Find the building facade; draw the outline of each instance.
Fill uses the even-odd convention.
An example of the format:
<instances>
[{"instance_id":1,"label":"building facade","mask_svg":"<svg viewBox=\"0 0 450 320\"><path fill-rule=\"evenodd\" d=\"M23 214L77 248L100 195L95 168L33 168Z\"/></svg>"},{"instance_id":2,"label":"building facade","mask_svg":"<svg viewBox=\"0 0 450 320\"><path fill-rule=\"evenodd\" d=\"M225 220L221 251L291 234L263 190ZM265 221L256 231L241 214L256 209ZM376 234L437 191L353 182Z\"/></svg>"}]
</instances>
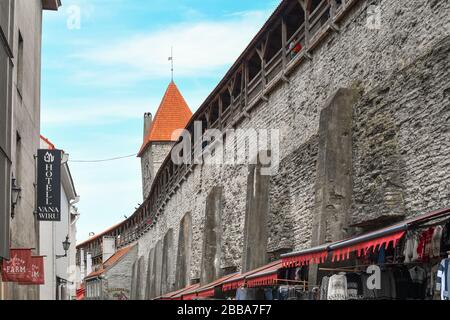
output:
<instances>
[{"instance_id":1,"label":"building facade","mask_svg":"<svg viewBox=\"0 0 450 320\"><path fill-rule=\"evenodd\" d=\"M8 259L10 248L33 248L33 254L39 254L39 226L34 215L35 207L35 161L34 157L39 146L40 122L41 43L42 10L57 10L61 4L59 0L2 0L0 4L0 40L2 44L0 50L0 164L0 259ZM39 288L32 286L22 286L10 283L0 283L0 299L39 299ZM11 202L11 188L20 189L20 196L16 204Z\"/></svg>"},{"instance_id":2,"label":"building facade","mask_svg":"<svg viewBox=\"0 0 450 320\"><path fill-rule=\"evenodd\" d=\"M79 217L78 211L75 205L79 200L68 164L68 155L66 155L61 168L61 221L57 222L39 222L39 239L40 255L44 256L45 284L40 287L40 300L73 300L76 295L75 284L77 271L75 257L76 259L76 223ZM40 149L55 149L54 145L46 139L41 137ZM66 236L71 244L65 257L62 243L66 240Z\"/></svg>"},{"instance_id":3,"label":"building facade","mask_svg":"<svg viewBox=\"0 0 450 320\"><path fill-rule=\"evenodd\" d=\"M448 83L450 68L449 3L445 1L395 0L372 1L360 0L284 0L188 123L186 129L194 138L195 122L201 123L204 129L216 129L221 132L225 151L223 157L235 159L241 151L247 162L230 164L195 163L174 164L169 154L152 180L150 191L141 207L128 219L106 233L116 238L118 248L138 243L138 255L134 265L131 296L136 299L149 299L196 282L205 284L233 272L254 269L278 258L283 254L346 238L450 205L450 161L447 156L450 146L448 126L450 98ZM196 146L201 145L200 154L207 158L220 153L211 139L190 142L190 160L194 160ZM269 130L270 144L261 145L253 136ZM301 43L301 52L292 52L292 43Z\"/></svg>"},{"instance_id":4,"label":"building facade","mask_svg":"<svg viewBox=\"0 0 450 320\"><path fill-rule=\"evenodd\" d=\"M86 292L85 294L86 300L130 300L132 289L132 282L134 265L137 257L137 245L130 245L130 246L119 249L107 258L100 268L90 274L84 279Z\"/></svg>"}]
</instances>

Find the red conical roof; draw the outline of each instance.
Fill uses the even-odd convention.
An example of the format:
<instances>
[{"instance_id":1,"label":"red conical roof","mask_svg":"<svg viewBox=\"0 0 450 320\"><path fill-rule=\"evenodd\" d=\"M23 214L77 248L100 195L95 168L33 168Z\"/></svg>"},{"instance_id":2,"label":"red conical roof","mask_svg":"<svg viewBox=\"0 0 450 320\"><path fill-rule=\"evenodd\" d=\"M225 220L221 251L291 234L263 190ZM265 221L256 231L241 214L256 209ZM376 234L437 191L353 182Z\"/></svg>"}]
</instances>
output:
<instances>
[{"instance_id":1,"label":"red conical roof","mask_svg":"<svg viewBox=\"0 0 450 320\"><path fill-rule=\"evenodd\" d=\"M140 157L150 142L164 142L177 141L178 137L172 137L173 132L179 129L184 129L193 115L182 95L173 80L169 85L163 98L146 137L139 153Z\"/></svg>"}]
</instances>

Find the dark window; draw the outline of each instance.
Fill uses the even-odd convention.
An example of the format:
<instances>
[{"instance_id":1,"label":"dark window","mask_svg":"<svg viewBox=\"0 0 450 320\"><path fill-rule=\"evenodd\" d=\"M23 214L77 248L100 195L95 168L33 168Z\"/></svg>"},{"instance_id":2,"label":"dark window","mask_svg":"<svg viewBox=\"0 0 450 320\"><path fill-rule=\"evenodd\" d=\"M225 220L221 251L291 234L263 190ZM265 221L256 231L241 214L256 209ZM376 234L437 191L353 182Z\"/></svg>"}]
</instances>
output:
<instances>
[{"instance_id":1,"label":"dark window","mask_svg":"<svg viewBox=\"0 0 450 320\"><path fill-rule=\"evenodd\" d=\"M19 32L18 48L17 63L17 88L22 96L23 82L23 71L24 73L23 66L23 57L24 43L22 35L20 31Z\"/></svg>"}]
</instances>

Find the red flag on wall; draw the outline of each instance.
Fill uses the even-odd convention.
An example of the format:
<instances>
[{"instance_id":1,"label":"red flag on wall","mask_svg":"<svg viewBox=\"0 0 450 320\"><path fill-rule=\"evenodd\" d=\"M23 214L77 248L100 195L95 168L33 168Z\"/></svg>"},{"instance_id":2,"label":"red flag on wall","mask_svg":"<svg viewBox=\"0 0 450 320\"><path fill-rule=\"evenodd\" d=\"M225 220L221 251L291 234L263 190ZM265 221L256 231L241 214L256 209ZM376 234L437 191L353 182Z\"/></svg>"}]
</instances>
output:
<instances>
[{"instance_id":1,"label":"red flag on wall","mask_svg":"<svg viewBox=\"0 0 450 320\"><path fill-rule=\"evenodd\" d=\"M31 254L31 249L10 249L10 260L4 260L2 267L2 282L29 282L28 278L30 274L28 274L32 259Z\"/></svg>"},{"instance_id":2,"label":"red flag on wall","mask_svg":"<svg viewBox=\"0 0 450 320\"><path fill-rule=\"evenodd\" d=\"M28 271L28 277L27 281L19 283L22 285L43 285L45 284L44 263L44 257L42 256L33 256L31 259L31 263L30 267Z\"/></svg>"}]
</instances>

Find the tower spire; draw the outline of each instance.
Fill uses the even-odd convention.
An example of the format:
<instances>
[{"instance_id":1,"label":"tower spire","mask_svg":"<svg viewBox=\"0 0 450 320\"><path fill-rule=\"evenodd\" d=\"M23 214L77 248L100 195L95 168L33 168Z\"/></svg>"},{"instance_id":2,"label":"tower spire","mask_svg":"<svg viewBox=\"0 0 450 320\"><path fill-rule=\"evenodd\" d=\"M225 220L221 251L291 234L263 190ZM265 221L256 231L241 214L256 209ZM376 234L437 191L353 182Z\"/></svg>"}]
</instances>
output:
<instances>
[{"instance_id":1,"label":"tower spire","mask_svg":"<svg viewBox=\"0 0 450 320\"><path fill-rule=\"evenodd\" d=\"M174 77L174 64L173 49L173 45L171 48L171 56L169 57L169 61L171 61L171 80L173 83Z\"/></svg>"}]
</instances>

